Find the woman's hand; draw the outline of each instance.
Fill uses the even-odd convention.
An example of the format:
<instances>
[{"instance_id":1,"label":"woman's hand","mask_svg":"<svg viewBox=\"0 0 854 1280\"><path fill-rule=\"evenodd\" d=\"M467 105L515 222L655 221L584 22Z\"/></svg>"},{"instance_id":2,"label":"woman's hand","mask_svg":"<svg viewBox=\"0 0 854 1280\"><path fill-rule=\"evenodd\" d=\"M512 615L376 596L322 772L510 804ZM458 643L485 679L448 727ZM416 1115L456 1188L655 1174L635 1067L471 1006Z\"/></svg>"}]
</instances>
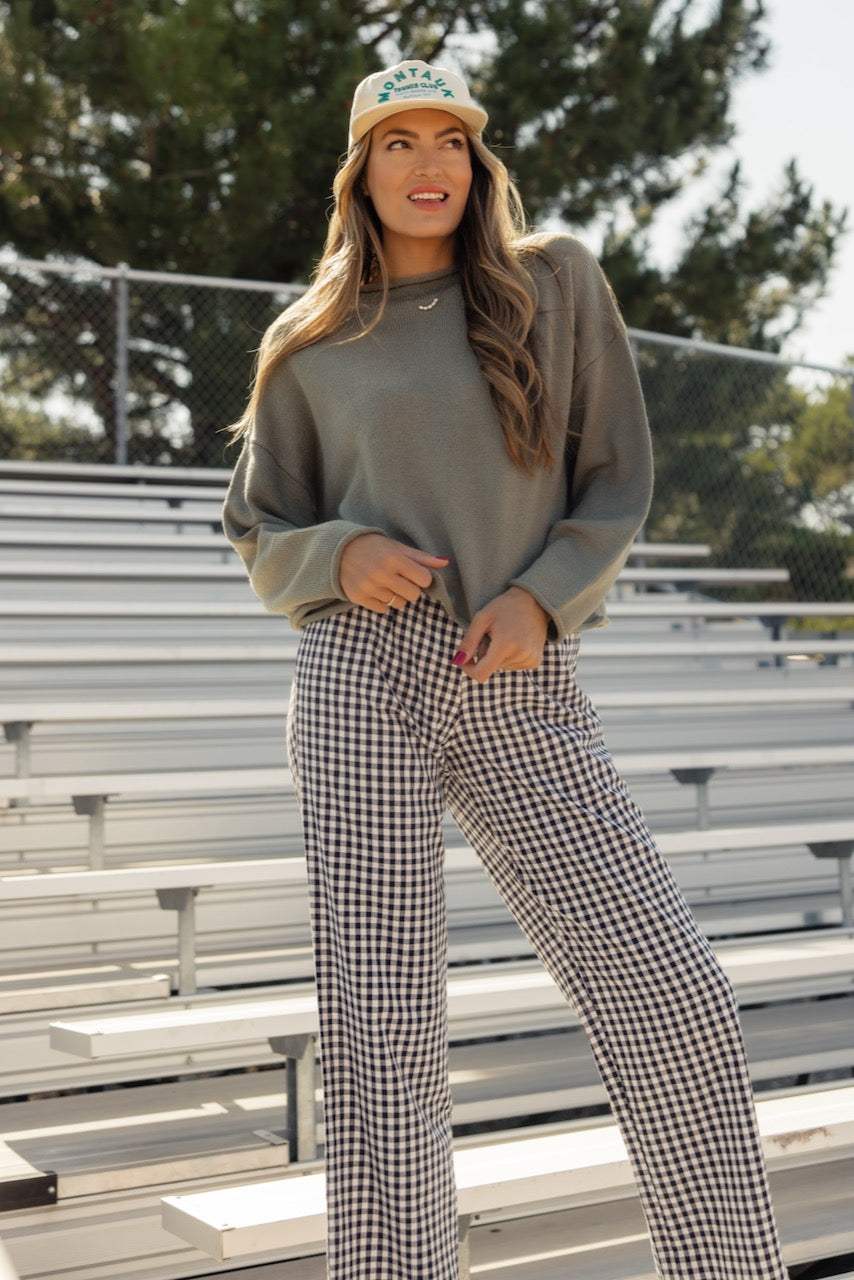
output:
<instances>
[{"instance_id":1,"label":"woman's hand","mask_svg":"<svg viewBox=\"0 0 854 1280\"><path fill-rule=\"evenodd\" d=\"M366 533L356 537L345 546L340 558L338 575L341 589L347 599L376 613L384 614L391 608L402 608L418 599L433 580L433 571L447 566L450 558L434 556L396 541L382 534Z\"/></svg>"},{"instance_id":2,"label":"woman's hand","mask_svg":"<svg viewBox=\"0 0 854 1280\"><path fill-rule=\"evenodd\" d=\"M514 670L535 669L541 665L550 617L531 594L522 588L513 586L481 608L474 617L460 644L460 649L452 661L466 674L479 683L483 683L498 670Z\"/></svg>"}]
</instances>

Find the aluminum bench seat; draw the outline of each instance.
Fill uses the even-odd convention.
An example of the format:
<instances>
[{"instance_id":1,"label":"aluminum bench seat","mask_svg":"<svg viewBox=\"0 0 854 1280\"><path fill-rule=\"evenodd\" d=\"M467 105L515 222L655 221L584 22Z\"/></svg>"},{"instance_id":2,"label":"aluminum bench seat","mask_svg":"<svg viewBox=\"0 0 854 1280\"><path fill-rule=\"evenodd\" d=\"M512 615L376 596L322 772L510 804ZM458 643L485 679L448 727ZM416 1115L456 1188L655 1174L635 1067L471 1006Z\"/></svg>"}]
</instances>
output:
<instances>
[{"instance_id":1,"label":"aluminum bench seat","mask_svg":"<svg viewBox=\"0 0 854 1280\"><path fill-rule=\"evenodd\" d=\"M613 1123L581 1129L491 1143L455 1150L457 1201L461 1230L460 1262L461 1280L470 1277L469 1231L473 1217L484 1214L509 1218L550 1201L571 1202L607 1201L631 1191L633 1180L625 1149ZM322 1248L325 1235L325 1179L321 1173L162 1199L164 1227L211 1257L226 1261L295 1246L310 1253ZM766 1158L771 1169L825 1159L854 1150L854 1086L757 1101L757 1112Z\"/></svg>"}]
</instances>

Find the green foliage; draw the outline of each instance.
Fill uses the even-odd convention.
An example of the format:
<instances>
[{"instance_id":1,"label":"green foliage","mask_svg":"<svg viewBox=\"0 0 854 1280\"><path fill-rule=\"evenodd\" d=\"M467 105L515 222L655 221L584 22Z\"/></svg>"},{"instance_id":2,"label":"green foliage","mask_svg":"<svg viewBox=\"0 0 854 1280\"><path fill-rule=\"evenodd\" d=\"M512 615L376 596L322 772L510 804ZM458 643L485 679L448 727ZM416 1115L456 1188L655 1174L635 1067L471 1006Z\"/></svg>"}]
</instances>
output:
<instances>
[{"instance_id":1,"label":"green foliage","mask_svg":"<svg viewBox=\"0 0 854 1280\"><path fill-rule=\"evenodd\" d=\"M796 528L788 532L785 545L782 549L781 562L790 574L790 590L792 598L801 601L825 601L850 599L854 605L854 587L847 575L849 563L854 552L854 537L802 528Z\"/></svg>"},{"instance_id":2,"label":"green foliage","mask_svg":"<svg viewBox=\"0 0 854 1280\"><path fill-rule=\"evenodd\" d=\"M787 599L854 599L846 568L854 553L854 410L851 384L841 378L827 383L822 390L805 391L792 383L786 365L754 362L649 342L639 345L639 366L655 437L656 488L646 533L655 539L707 542L713 547L713 564L782 567L789 570L790 584L770 592Z\"/></svg>"},{"instance_id":3,"label":"green foliage","mask_svg":"<svg viewBox=\"0 0 854 1280\"><path fill-rule=\"evenodd\" d=\"M787 383L778 386L776 394L769 398L752 431L752 446L748 456L752 466L773 478L777 486L789 493L799 508L808 509L812 522L819 528L854 533L854 384L837 378L821 392L807 391Z\"/></svg>"},{"instance_id":4,"label":"green foliage","mask_svg":"<svg viewBox=\"0 0 854 1280\"><path fill-rule=\"evenodd\" d=\"M94 462L102 460L102 446L99 437L93 432L66 419L50 417L45 413L17 404L11 399L5 401L0 412L0 457L28 461Z\"/></svg>"},{"instance_id":5,"label":"green foliage","mask_svg":"<svg viewBox=\"0 0 854 1280\"><path fill-rule=\"evenodd\" d=\"M491 137L513 147L513 165L534 214L557 213L571 224L582 225L623 198L636 207L661 204L680 189L686 178L683 156L725 143L733 132L728 116L732 84L747 70L763 66L767 47L761 28L762 5L725 0L715 12L691 3L568 3L564 0L515 0L494 7L493 23L498 51L483 69L483 101L492 114Z\"/></svg>"},{"instance_id":6,"label":"green foliage","mask_svg":"<svg viewBox=\"0 0 854 1280\"><path fill-rule=\"evenodd\" d=\"M733 167L716 199L689 221L676 261L666 269L649 264L648 217L640 217L626 229L609 231L601 257L630 323L638 328L775 352L802 321L807 311L823 293L845 219L827 201L819 204L792 162L787 168L779 194L757 210L744 210L739 166Z\"/></svg>"},{"instance_id":7,"label":"green foliage","mask_svg":"<svg viewBox=\"0 0 854 1280\"><path fill-rule=\"evenodd\" d=\"M38 4L15 0L5 6L0 74L4 177L0 202L0 238L31 258L56 253L106 264L292 281L304 274L322 237L322 215L335 159L346 143L346 111L353 83L373 65L371 50L359 44L347 6L303 0L158 0L63 0Z\"/></svg>"}]
</instances>

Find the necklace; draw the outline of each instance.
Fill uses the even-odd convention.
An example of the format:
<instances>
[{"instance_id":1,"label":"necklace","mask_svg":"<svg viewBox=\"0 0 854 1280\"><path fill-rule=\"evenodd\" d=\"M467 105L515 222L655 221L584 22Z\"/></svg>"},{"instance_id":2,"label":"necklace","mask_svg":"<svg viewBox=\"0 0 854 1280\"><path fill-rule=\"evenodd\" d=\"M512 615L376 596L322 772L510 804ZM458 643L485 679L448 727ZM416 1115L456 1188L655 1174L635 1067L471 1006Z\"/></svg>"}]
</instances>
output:
<instances>
[{"instance_id":1,"label":"necklace","mask_svg":"<svg viewBox=\"0 0 854 1280\"><path fill-rule=\"evenodd\" d=\"M438 296L433 298L431 302L427 304L417 304L419 310L424 312L432 310L438 303L439 299Z\"/></svg>"}]
</instances>

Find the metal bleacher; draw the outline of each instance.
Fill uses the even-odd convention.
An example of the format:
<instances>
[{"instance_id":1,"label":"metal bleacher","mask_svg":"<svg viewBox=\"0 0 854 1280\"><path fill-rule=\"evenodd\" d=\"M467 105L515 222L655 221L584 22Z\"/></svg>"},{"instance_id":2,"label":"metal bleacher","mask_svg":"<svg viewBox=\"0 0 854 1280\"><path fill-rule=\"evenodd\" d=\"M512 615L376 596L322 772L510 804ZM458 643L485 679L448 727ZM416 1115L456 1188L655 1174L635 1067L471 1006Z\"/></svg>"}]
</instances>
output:
<instances>
[{"instance_id":1,"label":"metal bleacher","mask_svg":"<svg viewBox=\"0 0 854 1280\"><path fill-rule=\"evenodd\" d=\"M297 642L284 620L263 614L219 530L222 472L1 464L0 469L0 1021L0 1236L21 1279L106 1280L250 1275L256 1280L320 1280L318 1248L217 1262L161 1225L161 1199L319 1169L305 1132L323 1137L306 1063L313 1052L311 1021L290 1024L288 1010L311 998L311 964L298 817L285 763L283 724ZM825 1088L843 1098L854 1069L854 936L850 912L854 809L854 631L802 634L797 619L818 616L837 626L845 606L731 604L704 596L704 548L639 547L613 596L611 628L583 639L580 679L604 712L607 740L673 864L678 881L737 984L757 1099L808 1097ZM447 874L452 972L452 1083L460 1148L474 1148L483 1129L546 1135L604 1119L605 1098L584 1040L570 1012L523 994L540 970L491 885L449 820ZM472 1272L518 1256L511 1280L547 1280L568 1264L582 1280L649 1280L651 1265L637 1202L623 1185L595 1201L528 1204L521 1218L476 1213L471 1233ZM789 1156L771 1173L792 1275L819 1259L854 1252L854 1126L845 1119L831 1148ZM765 571L743 571L738 586L775 579ZM293 1112L302 1107L302 1150Z\"/></svg>"}]
</instances>

